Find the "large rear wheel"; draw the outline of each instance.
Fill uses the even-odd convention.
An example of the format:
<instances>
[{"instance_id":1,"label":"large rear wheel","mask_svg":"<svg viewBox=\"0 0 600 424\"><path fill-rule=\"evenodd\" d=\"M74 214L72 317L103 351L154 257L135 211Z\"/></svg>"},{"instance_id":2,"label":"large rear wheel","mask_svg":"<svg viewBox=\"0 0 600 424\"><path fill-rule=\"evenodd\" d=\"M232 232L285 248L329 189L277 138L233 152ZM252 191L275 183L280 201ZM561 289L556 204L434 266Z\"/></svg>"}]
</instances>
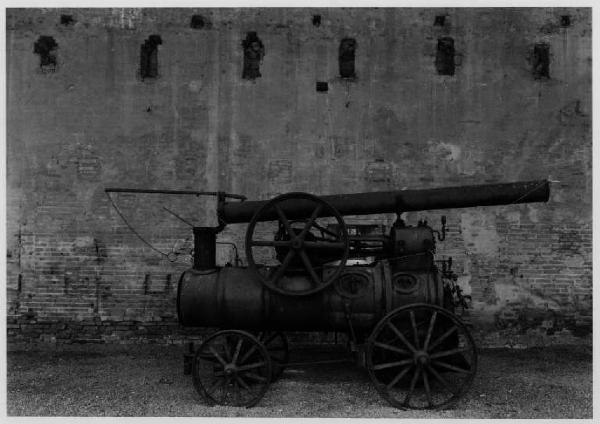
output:
<instances>
[{"instance_id":1,"label":"large rear wheel","mask_svg":"<svg viewBox=\"0 0 600 424\"><path fill-rule=\"evenodd\" d=\"M473 339L463 322L453 314L438 306L426 304L413 304L396 309L387 315L377 324L367 343L367 370L378 391L392 406L402 409L439 409L449 407L466 393L475 375L477 363L477 353Z\"/></svg>"}]
</instances>

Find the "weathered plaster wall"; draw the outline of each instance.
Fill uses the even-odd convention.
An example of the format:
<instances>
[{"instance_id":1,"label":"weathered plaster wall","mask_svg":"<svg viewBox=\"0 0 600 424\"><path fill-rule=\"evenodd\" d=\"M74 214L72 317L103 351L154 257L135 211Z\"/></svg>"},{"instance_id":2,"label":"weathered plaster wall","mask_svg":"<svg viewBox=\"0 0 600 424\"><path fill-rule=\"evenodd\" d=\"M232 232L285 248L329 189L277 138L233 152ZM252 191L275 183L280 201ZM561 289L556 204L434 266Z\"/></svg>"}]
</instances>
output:
<instances>
[{"instance_id":1,"label":"weathered plaster wall","mask_svg":"<svg viewBox=\"0 0 600 424\"><path fill-rule=\"evenodd\" d=\"M222 190L262 200L286 191L307 191L319 194L516 181L550 177L553 181L550 203L407 214L409 224L424 216L433 224L447 214L449 226L448 240L437 247L441 256L453 255L461 286L473 296L472 324L481 343L514 345L590 341L592 284L591 263L591 9L11 9L7 10L8 328L11 338L123 340L137 337L178 339L182 331L176 327L174 295L178 274L187 267L185 254L174 264L141 244L120 219L103 192L106 186ZM164 205L199 225L214 225L213 201L121 195L114 197L127 218L154 245L166 252L189 249L189 228L160 207ZM253 30L265 46L258 79L242 79L243 40ZM140 46L152 35L159 35L157 78L140 78ZM338 47L345 36L356 39L355 80L339 79ZM437 75L436 48L440 37L453 37L456 53L454 75ZM56 69L42 69L34 46L41 36L54 37ZM550 52L549 78L534 79L534 45L545 42ZM229 226L219 240L241 242L244 226ZM219 245L219 262L232 261L231 248ZM204 25L189 26L193 14L202 15ZM328 92L316 92L316 81L328 82ZM434 25L436 16L445 15L444 26ZM390 217L371 217L373 221L390 223ZM312 22L316 14L321 16L320 26Z\"/></svg>"}]
</instances>

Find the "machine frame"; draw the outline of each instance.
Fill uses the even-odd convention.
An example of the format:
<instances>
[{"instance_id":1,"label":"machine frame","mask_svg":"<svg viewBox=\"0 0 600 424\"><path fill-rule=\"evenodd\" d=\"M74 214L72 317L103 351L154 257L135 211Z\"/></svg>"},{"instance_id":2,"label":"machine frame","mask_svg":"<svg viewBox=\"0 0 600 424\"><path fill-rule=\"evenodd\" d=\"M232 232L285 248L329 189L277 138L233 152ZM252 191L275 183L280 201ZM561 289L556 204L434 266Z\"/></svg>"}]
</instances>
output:
<instances>
[{"instance_id":1,"label":"machine frame","mask_svg":"<svg viewBox=\"0 0 600 424\"><path fill-rule=\"evenodd\" d=\"M346 333L355 362L365 367L377 390L392 406L403 409L436 409L450 407L468 391L477 370L477 350L467 325L455 314L455 309L468 307L468 298L462 295L452 268L452 259L435 262L435 235L440 242L446 237L445 217L438 232L422 221L415 227L407 226L400 217L401 212L421 210L498 205L548 201L549 181L532 181L516 183L327 196L296 192L284 194L267 201L246 201L245 197L221 192L187 192L178 194L213 195L218 197L218 227L194 227L193 267L183 273L179 281L177 297L178 318L182 325L219 329L185 355L185 373L191 373L195 388L207 403L249 407L258 403L289 362L289 350L284 331L330 331ZM229 223L248 222L245 240L246 266L216 266L217 235ZM375 214L396 213L397 217L388 234L351 234L342 216ZM135 192L177 194L174 190L135 190ZM107 192L133 192L129 189L106 189Z\"/></svg>"}]
</instances>

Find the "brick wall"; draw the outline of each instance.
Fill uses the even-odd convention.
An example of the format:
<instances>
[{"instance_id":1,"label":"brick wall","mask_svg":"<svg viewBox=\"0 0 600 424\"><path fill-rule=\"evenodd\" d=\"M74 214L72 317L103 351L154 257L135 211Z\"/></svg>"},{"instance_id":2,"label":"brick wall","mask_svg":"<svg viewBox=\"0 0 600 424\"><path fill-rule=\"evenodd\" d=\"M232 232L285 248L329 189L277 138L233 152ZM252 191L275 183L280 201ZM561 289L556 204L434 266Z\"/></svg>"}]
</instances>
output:
<instances>
[{"instance_id":1,"label":"brick wall","mask_svg":"<svg viewBox=\"0 0 600 424\"><path fill-rule=\"evenodd\" d=\"M553 181L550 203L406 214L410 224L425 216L431 224L448 215L448 240L437 247L441 257L453 256L461 286L474 297L470 319L481 344L519 345L591 341L591 9L7 9L7 290L9 340L180 341L197 333L177 327L174 296L179 273L189 265L190 229L162 207L166 207L198 225L215 225L213 199L115 195L115 200L132 225L159 251L182 253L174 263L141 243L121 220L102 190L109 186L208 190L223 190L262 200L290 190L323 194L515 181L550 177ZM243 79L244 50L241 42L253 31L264 45L259 78ZM338 53L342 38L355 38L355 80L339 78ZM141 47L152 34L161 37L156 53L157 77L141 78ZM451 37L455 48L453 75L440 75L439 39ZM244 225L231 225L219 237L219 241L234 241L243 252ZM218 245L218 262L234 262L230 246ZM538 46L549 50L548 78L544 76ZM349 222L391 222L391 217L371 217ZM327 91L316 91L316 82L327 82ZM321 25L313 25L314 14L321 14ZM444 26L435 17L444 15Z\"/></svg>"}]
</instances>

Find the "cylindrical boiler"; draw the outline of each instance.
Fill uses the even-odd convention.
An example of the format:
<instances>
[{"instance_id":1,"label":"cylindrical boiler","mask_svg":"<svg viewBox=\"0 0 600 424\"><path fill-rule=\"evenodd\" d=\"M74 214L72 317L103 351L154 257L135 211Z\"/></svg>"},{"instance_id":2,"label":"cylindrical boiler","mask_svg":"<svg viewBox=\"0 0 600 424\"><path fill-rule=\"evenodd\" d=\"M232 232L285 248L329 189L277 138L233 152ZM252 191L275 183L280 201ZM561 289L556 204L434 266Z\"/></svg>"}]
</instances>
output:
<instances>
[{"instance_id":1,"label":"cylindrical boiler","mask_svg":"<svg viewBox=\"0 0 600 424\"><path fill-rule=\"evenodd\" d=\"M368 332L389 311L400 306L413 303L443 304L442 282L436 268L393 275L388 261L379 261L372 265L347 266L339 278L326 289L309 296L289 296L280 294L265 287L250 269L239 267L224 267L205 272L191 269L184 272L179 282L177 300L179 323L186 326L231 328L253 330L319 331L350 331L350 322L355 332ZM282 277L280 284L288 287L309 284L308 277L300 275Z\"/></svg>"}]
</instances>

